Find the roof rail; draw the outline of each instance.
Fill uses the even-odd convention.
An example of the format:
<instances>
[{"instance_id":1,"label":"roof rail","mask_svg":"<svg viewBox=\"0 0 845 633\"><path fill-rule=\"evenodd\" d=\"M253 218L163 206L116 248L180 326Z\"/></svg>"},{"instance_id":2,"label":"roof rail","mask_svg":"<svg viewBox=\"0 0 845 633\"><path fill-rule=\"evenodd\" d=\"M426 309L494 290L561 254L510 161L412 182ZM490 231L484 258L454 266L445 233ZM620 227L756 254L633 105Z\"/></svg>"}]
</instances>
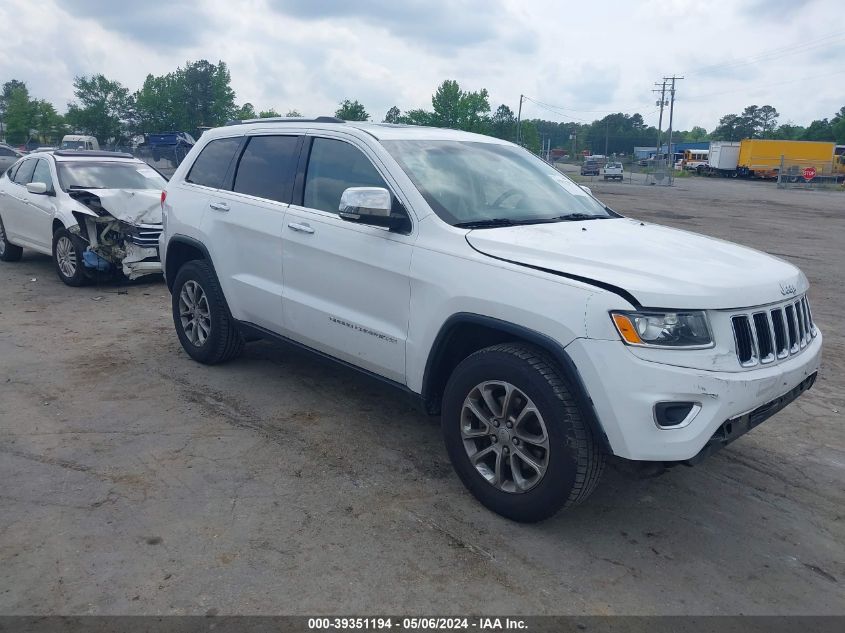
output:
<instances>
[{"instance_id":1,"label":"roof rail","mask_svg":"<svg viewBox=\"0 0 845 633\"><path fill-rule=\"evenodd\" d=\"M226 126L267 122L287 122L310 123L345 123L345 121L336 117L328 116L319 116L315 118L291 117L278 117L258 118L239 120L230 120L225 123Z\"/></svg>"},{"instance_id":2,"label":"roof rail","mask_svg":"<svg viewBox=\"0 0 845 633\"><path fill-rule=\"evenodd\" d=\"M53 151L54 156L69 157L98 157L135 158L132 154L124 152L116 152L101 150L85 150L79 149L75 150L67 149L61 149Z\"/></svg>"}]
</instances>

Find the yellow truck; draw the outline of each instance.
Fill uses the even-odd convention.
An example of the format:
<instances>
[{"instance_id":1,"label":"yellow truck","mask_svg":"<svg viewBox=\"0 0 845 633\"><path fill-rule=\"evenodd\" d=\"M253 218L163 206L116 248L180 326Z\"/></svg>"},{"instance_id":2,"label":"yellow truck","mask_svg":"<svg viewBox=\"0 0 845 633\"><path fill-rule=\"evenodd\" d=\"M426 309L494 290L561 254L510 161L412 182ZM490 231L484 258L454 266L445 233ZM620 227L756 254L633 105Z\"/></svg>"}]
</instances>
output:
<instances>
[{"instance_id":1,"label":"yellow truck","mask_svg":"<svg viewBox=\"0 0 845 633\"><path fill-rule=\"evenodd\" d=\"M832 142L754 139L743 139L741 143L736 172L739 177L777 178L782 166L785 172L798 176L808 167L813 167L819 175L845 174L845 165L842 161L842 157L835 154L836 145Z\"/></svg>"}]
</instances>

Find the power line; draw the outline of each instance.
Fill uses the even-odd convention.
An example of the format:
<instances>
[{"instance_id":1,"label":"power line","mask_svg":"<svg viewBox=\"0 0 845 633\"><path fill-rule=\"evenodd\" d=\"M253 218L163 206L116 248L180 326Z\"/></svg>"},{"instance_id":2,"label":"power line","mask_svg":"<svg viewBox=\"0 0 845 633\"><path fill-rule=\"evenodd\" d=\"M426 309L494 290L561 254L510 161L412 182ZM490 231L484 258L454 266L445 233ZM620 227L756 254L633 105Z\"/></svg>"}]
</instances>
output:
<instances>
[{"instance_id":1,"label":"power line","mask_svg":"<svg viewBox=\"0 0 845 633\"><path fill-rule=\"evenodd\" d=\"M845 69L840 70L813 76L807 77L801 77L785 81L759 85L744 85L743 87L725 91L696 95L692 95L686 100L689 101L738 92L748 92L752 90L813 80L822 78L826 78L835 75L845 73Z\"/></svg>"},{"instance_id":2,"label":"power line","mask_svg":"<svg viewBox=\"0 0 845 633\"><path fill-rule=\"evenodd\" d=\"M725 61L689 70L685 74L690 76L704 74L724 68L736 68L781 58L787 55L798 53L804 53L833 44L838 40L845 40L845 35L841 31L817 39L802 43L789 45L763 51L740 60L732 61Z\"/></svg>"}]
</instances>

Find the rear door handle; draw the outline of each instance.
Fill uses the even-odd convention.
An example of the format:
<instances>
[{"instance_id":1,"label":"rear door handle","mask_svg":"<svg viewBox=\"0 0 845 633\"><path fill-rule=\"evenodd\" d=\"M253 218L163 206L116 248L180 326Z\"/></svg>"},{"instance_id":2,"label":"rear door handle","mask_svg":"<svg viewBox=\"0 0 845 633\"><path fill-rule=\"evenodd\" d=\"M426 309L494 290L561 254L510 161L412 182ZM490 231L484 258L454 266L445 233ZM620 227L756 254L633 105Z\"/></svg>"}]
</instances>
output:
<instances>
[{"instance_id":1,"label":"rear door handle","mask_svg":"<svg viewBox=\"0 0 845 633\"><path fill-rule=\"evenodd\" d=\"M228 204L224 202L209 202L209 207L214 210L223 212L227 212L231 209Z\"/></svg>"},{"instance_id":2,"label":"rear door handle","mask_svg":"<svg viewBox=\"0 0 845 633\"><path fill-rule=\"evenodd\" d=\"M288 223L288 226L291 230L299 232L308 234L312 234L316 231L308 224L296 223Z\"/></svg>"}]
</instances>

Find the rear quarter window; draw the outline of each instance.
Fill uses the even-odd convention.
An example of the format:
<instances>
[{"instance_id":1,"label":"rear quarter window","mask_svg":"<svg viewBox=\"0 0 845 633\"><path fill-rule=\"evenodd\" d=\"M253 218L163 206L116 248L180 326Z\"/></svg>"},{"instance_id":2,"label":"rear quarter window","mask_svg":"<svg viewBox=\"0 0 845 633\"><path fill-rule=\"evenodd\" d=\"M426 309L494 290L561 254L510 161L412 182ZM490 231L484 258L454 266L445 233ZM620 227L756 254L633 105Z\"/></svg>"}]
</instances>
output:
<instances>
[{"instance_id":1,"label":"rear quarter window","mask_svg":"<svg viewBox=\"0 0 845 633\"><path fill-rule=\"evenodd\" d=\"M230 166L241 143L243 137L232 137L210 141L202 150L186 176L185 181L194 184L215 188L220 188L224 186L224 182Z\"/></svg>"}]
</instances>

